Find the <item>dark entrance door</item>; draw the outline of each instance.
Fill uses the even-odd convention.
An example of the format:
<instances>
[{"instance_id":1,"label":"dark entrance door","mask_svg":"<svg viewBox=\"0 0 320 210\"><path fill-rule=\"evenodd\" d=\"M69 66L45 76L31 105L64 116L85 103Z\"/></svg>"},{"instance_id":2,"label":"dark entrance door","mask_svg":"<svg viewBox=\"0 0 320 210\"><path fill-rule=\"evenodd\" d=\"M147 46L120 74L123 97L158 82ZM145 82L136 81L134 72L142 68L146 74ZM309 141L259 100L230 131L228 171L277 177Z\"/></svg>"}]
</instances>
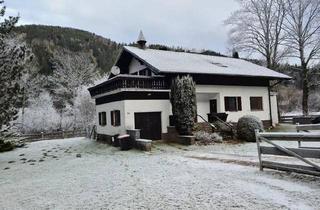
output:
<instances>
[{"instance_id":1,"label":"dark entrance door","mask_svg":"<svg viewBox=\"0 0 320 210\"><path fill-rule=\"evenodd\" d=\"M210 102L210 113L217 113L217 100L215 99L211 99L213 100L210 100L209 104Z\"/></svg>"},{"instance_id":2,"label":"dark entrance door","mask_svg":"<svg viewBox=\"0 0 320 210\"><path fill-rule=\"evenodd\" d=\"M136 113L134 114L135 120L135 128L137 129L141 129L140 137L144 139L156 140L160 140L161 138L161 112L145 112L143 113Z\"/></svg>"}]
</instances>

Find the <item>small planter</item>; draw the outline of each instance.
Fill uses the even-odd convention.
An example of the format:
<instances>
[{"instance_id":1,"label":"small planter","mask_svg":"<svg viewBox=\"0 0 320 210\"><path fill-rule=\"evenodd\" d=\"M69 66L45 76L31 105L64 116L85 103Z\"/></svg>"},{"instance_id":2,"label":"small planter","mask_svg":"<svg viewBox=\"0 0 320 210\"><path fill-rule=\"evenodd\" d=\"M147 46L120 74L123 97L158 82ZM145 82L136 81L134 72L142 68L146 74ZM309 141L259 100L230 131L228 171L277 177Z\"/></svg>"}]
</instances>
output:
<instances>
[{"instance_id":1,"label":"small planter","mask_svg":"<svg viewBox=\"0 0 320 210\"><path fill-rule=\"evenodd\" d=\"M183 145L191 145L195 144L195 136L185 135L180 135L179 138L179 143Z\"/></svg>"},{"instance_id":2,"label":"small planter","mask_svg":"<svg viewBox=\"0 0 320 210\"><path fill-rule=\"evenodd\" d=\"M125 134L127 135L122 135L117 138L119 143L120 149L123 150L128 150L132 149L133 145L132 140L131 141L130 135Z\"/></svg>"},{"instance_id":3,"label":"small planter","mask_svg":"<svg viewBox=\"0 0 320 210\"><path fill-rule=\"evenodd\" d=\"M114 135L112 141L112 145L115 147L119 147L120 146L118 137L120 136L118 135Z\"/></svg>"}]
</instances>

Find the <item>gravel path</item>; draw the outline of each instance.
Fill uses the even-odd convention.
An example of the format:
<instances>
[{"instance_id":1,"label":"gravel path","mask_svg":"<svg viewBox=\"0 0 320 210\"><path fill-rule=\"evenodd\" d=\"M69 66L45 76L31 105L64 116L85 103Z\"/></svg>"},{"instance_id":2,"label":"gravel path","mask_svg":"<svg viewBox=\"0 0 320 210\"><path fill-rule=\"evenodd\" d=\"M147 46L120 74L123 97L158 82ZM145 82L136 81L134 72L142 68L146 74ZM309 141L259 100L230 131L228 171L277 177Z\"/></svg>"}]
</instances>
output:
<instances>
[{"instance_id":1,"label":"gravel path","mask_svg":"<svg viewBox=\"0 0 320 210\"><path fill-rule=\"evenodd\" d=\"M271 171L260 172L256 167L230 163L224 163L218 160L204 160L192 157L196 154L205 154L223 146L196 147L170 146L157 143L150 154L134 150L124 152L112 147L82 138L74 139L42 141L29 144L27 148L23 148L0 154L0 209L319 209L320 203L320 179L312 177L289 174ZM81 157L76 156L81 153Z\"/></svg>"}]
</instances>

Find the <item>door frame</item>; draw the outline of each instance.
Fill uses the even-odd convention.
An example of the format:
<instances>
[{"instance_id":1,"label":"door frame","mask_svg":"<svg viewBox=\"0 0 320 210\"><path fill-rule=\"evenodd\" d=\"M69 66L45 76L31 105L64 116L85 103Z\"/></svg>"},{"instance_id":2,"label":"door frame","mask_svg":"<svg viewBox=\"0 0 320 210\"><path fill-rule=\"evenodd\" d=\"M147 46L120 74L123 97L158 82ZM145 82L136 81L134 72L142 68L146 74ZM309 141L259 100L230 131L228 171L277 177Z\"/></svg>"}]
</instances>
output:
<instances>
[{"instance_id":1,"label":"door frame","mask_svg":"<svg viewBox=\"0 0 320 210\"><path fill-rule=\"evenodd\" d=\"M216 99L210 99L209 102L209 110L210 114L215 113L218 113L218 100ZM212 103L210 102L215 101L215 109L214 107L215 111L215 112L212 111L212 105L211 107Z\"/></svg>"},{"instance_id":2,"label":"door frame","mask_svg":"<svg viewBox=\"0 0 320 210\"><path fill-rule=\"evenodd\" d=\"M160 123L159 121L160 129L160 138L158 139L151 139L154 140L161 140L162 136L162 111L141 111L137 112L134 112L134 127L135 129L139 129L140 128L136 128L136 114L143 114L156 113L154 114L159 113L160 117Z\"/></svg>"}]
</instances>

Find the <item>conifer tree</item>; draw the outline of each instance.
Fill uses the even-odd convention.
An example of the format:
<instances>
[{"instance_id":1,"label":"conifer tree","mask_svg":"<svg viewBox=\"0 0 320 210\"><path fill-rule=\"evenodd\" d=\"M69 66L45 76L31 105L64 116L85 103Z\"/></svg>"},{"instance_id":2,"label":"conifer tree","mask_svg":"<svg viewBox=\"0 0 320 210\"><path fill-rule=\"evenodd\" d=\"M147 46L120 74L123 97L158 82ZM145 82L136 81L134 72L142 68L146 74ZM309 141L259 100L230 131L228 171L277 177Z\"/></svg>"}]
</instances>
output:
<instances>
[{"instance_id":1,"label":"conifer tree","mask_svg":"<svg viewBox=\"0 0 320 210\"><path fill-rule=\"evenodd\" d=\"M6 18L5 15L6 8L7 7L3 6L4 1L0 1L0 66L0 131L0 136L1 138L2 131L6 129L10 122L15 119L17 114L19 105L21 102L22 97L21 93L22 89L20 85L20 79L22 75L23 67L24 63L26 60L28 52L26 46L22 44L19 37L13 37L12 31L19 19L19 17L13 17L11 16Z\"/></svg>"},{"instance_id":2,"label":"conifer tree","mask_svg":"<svg viewBox=\"0 0 320 210\"><path fill-rule=\"evenodd\" d=\"M175 124L176 128L181 135L190 135L192 131L194 125L194 121L196 116L196 101L195 84L191 76L187 76L179 77L179 76L172 82L171 89L171 95L170 99L172 106L172 110L175 120Z\"/></svg>"}]
</instances>

